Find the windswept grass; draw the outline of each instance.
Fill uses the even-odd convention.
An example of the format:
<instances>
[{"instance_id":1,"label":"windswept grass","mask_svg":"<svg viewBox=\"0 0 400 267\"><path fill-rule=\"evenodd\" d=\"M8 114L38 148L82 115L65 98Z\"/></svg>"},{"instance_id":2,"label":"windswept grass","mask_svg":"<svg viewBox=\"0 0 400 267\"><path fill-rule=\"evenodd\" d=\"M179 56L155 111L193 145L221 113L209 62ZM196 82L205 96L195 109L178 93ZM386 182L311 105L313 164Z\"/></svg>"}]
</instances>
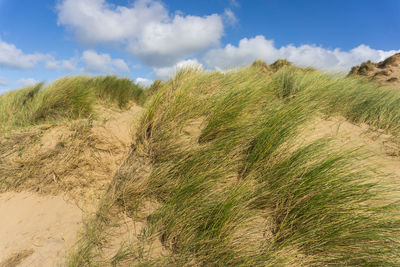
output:
<instances>
[{"instance_id":1,"label":"windswept grass","mask_svg":"<svg viewBox=\"0 0 400 267\"><path fill-rule=\"evenodd\" d=\"M119 107L125 107L129 102L133 100L139 104L143 104L145 99L145 94L142 88L138 85L134 83L130 80L126 78L120 78L116 76L99 76L94 78L91 82L93 83L92 87L94 88L96 96L104 100L109 100L112 102L117 103Z\"/></svg>"},{"instance_id":2,"label":"windswept grass","mask_svg":"<svg viewBox=\"0 0 400 267\"><path fill-rule=\"evenodd\" d=\"M153 199L161 205L147 220L147 231L160 239L163 245L171 253L154 258L138 257L136 251L127 249L112 262L117 266L118 262L162 266L381 266L399 266L400 260L399 189L377 182L385 179L368 160L364 150L351 147L334 147L329 139L320 139L306 143L299 142L304 123L324 112L328 114L340 114L355 122L366 122L379 127L397 130L397 112L394 107L400 94L354 79L328 76L309 69L297 69L284 67L276 73L267 73L264 65L258 62L247 68L224 74L216 72L206 73L190 70L181 71L176 77L158 88L148 102L136 135L134 151L122 167L126 172L117 175L111 193L117 203L134 216L141 203L140 199ZM138 155L148 158L153 164L153 170L148 177L137 176L136 167L132 167ZM77 249L72 259L81 252L88 256L90 252ZM85 256L85 266L93 263Z\"/></svg>"},{"instance_id":3,"label":"windswept grass","mask_svg":"<svg viewBox=\"0 0 400 267\"><path fill-rule=\"evenodd\" d=\"M131 80L114 76L101 76L97 77L77 76L62 78L45 87L42 83L29 87L6 93L0 96L0 129L9 129L15 127L22 127L55 120L66 119L73 119L82 117L86 117L93 114L93 105L97 100L106 101L112 104L116 104L122 109L131 101L142 104L145 98L145 94L142 88L132 82Z\"/></svg>"},{"instance_id":4,"label":"windswept grass","mask_svg":"<svg viewBox=\"0 0 400 267\"><path fill-rule=\"evenodd\" d=\"M325 74L315 71L310 71L294 68L283 68L282 70L273 75L275 93L278 97L283 98L299 97L308 99L309 104L314 106L317 109L327 114L340 115L355 123L366 123L372 126L390 131L395 134L399 134L400 128L400 92L399 88L384 88L375 83L367 81L365 79L354 77L344 77Z\"/></svg>"}]
</instances>

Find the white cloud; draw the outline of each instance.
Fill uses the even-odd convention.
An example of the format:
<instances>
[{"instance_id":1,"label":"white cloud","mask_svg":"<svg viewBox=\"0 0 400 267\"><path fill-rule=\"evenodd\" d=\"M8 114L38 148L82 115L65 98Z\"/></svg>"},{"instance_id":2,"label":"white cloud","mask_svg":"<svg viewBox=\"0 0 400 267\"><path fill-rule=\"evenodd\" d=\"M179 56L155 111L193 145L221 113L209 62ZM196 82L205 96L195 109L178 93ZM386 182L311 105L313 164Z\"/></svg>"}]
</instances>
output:
<instances>
[{"instance_id":1,"label":"white cloud","mask_svg":"<svg viewBox=\"0 0 400 267\"><path fill-rule=\"evenodd\" d=\"M67 26L75 32L80 41L90 44L105 42L118 42L126 38L137 36L142 31L142 26L154 23L158 23L169 18L168 12L161 3L154 1L143 0L135 2L132 7L115 6L110 4L104 0L64 0L57 6L58 12L58 24Z\"/></svg>"},{"instance_id":2,"label":"white cloud","mask_svg":"<svg viewBox=\"0 0 400 267\"><path fill-rule=\"evenodd\" d=\"M208 66L224 70L250 64L255 60L260 58L264 60L269 64L280 58L285 58L299 66L311 66L323 70L329 70L348 71L352 66L357 65L367 60L376 61L380 61L400 51L391 50L391 51L376 50L365 45L361 45L347 52L339 49L330 50L313 45L303 45L299 46L289 45L278 48L275 47L273 40L268 40L263 36L257 36L250 39L245 38L240 41L238 46L229 44L222 48L209 50L204 57L204 60Z\"/></svg>"},{"instance_id":3,"label":"white cloud","mask_svg":"<svg viewBox=\"0 0 400 267\"><path fill-rule=\"evenodd\" d=\"M122 72L128 72L129 68L127 64L124 60L120 59L114 59L108 54L99 54L93 50L87 50L83 52L81 59L85 65L84 69L88 72L94 72L113 73L121 71Z\"/></svg>"},{"instance_id":4,"label":"white cloud","mask_svg":"<svg viewBox=\"0 0 400 267\"><path fill-rule=\"evenodd\" d=\"M81 58L75 57L64 60L58 60L50 54L37 53L31 54L26 54L14 45L5 42L0 39L0 67L23 69L31 69L37 67L39 63L43 63L44 67L50 70L56 70L73 71L77 69L78 64L85 64L84 71L93 72L115 73L118 72L128 72L129 68L126 62L122 59L114 59L108 54L99 54L93 50L88 50L84 51ZM19 84L26 85L33 79L21 79Z\"/></svg>"},{"instance_id":5,"label":"white cloud","mask_svg":"<svg viewBox=\"0 0 400 267\"><path fill-rule=\"evenodd\" d=\"M169 66L187 57L203 51L210 47L218 44L223 32L222 16L215 14L203 17L195 16L185 16L178 14L170 16L167 9L157 0L137 0L130 7L112 5L105 0L63 0L58 6L58 23L72 30L80 41L87 44L114 43L122 44L132 55L136 56L149 65L157 67Z\"/></svg>"},{"instance_id":6,"label":"white cloud","mask_svg":"<svg viewBox=\"0 0 400 267\"><path fill-rule=\"evenodd\" d=\"M66 60L62 60L61 63L61 68L69 71L74 71L76 68L78 60L74 58L75 59Z\"/></svg>"},{"instance_id":7,"label":"white cloud","mask_svg":"<svg viewBox=\"0 0 400 267\"><path fill-rule=\"evenodd\" d=\"M29 86L34 85L38 83L38 81L33 78L25 78L18 80L17 83L20 84L20 85L26 87L24 86Z\"/></svg>"},{"instance_id":8,"label":"white cloud","mask_svg":"<svg viewBox=\"0 0 400 267\"><path fill-rule=\"evenodd\" d=\"M224 10L224 16L223 16L225 21L230 25L233 26L237 24L238 22L238 20L236 16L232 10L228 8Z\"/></svg>"},{"instance_id":9,"label":"white cloud","mask_svg":"<svg viewBox=\"0 0 400 267\"><path fill-rule=\"evenodd\" d=\"M0 86L7 86L8 85L8 81L4 78L0 77Z\"/></svg>"},{"instance_id":10,"label":"white cloud","mask_svg":"<svg viewBox=\"0 0 400 267\"><path fill-rule=\"evenodd\" d=\"M75 70L78 62L77 58L72 58L68 60L56 60L52 55L40 53L26 54L20 49L19 49L13 44L8 43L0 39L0 66L11 68L22 69L31 69L36 67L38 63L44 63L46 68L52 70L61 69L69 71Z\"/></svg>"},{"instance_id":11,"label":"white cloud","mask_svg":"<svg viewBox=\"0 0 400 267\"><path fill-rule=\"evenodd\" d=\"M186 16L188 17L177 16L169 23L147 24L138 42L133 42L128 46L128 50L141 59L148 65L159 67L167 66L175 63L187 57L202 51L211 46L218 44L223 31L222 21L220 15L213 15L202 18L194 16Z\"/></svg>"},{"instance_id":12,"label":"white cloud","mask_svg":"<svg viewBox=\"0 0 400 267\"><path fill-rule=\"evenodd\" d=\"M72 71L76 70L77 66L79 60L76 58L72 58L68 60L57 60L53 58L52 58L48 60L47 59L45 66L47 69L54 70L59 70L59 69L68 71Z\"/></svg>"},{"instance_id":13,"label":"white cloud","mask_svg":"<svg viewBox=\"0 0 400 267\"><path fill-rule=\"evenodd\" d=\"M23 51L19 49L14 45L5 42L0 39L0 66L12 68L23 69L29 69L34 67L38 62L47 60L49 57L49 55L39 53L27 54L23 53Z\"/></svg>"},{"instance_id":14,"label":"white cloud","mask_svg":"<svg viewBox=\"0 0 400 267\"><path fill-rule=\"evenodd\" d=\"M177 72L183 68L192 68L197 70L201 70L203 69L203 65L196 59L188 59L190 60L185 60L178 62L178 63L168 67L157 68L153 68L153 69L157 76L161 77L162 78L169 78L174 76Z\"/></svg>"},{"instance_id":15,"label":"white cloud","mask_svg":"<svg viewBox=\"0 0 400 267\"><path fill-rule=\"evenodd\" d=\"M148 79L139 77L135 80L135 84L136 83L140 85L145 87L150 86L153 82L153 80Z\"/></svg>"}]
</instances>

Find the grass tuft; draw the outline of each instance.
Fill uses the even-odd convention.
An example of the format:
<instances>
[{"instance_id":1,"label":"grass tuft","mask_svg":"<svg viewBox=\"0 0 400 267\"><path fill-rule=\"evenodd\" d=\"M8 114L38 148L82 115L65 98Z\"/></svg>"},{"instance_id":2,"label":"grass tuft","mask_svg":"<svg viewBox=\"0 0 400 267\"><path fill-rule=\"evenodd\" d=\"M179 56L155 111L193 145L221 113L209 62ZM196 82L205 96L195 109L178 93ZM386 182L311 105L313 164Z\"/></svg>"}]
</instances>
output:
<instances>
[{"instance_id":1,"label":"grass tuft","mask_svg":"<svg viewBox=\"0 0 400 267\"><path fill-rule=\"evenodd\" d=\"M65 77L58 80L47 86L43 83L6 93L0 96L0 129L4 130L19 127L23 127L51 121L66 119L73 119L87 117L94 113L93 106L96 101L106 101L111 104L117 104L119 108L125 108L129 102L133 101L139 104L143 104L146 97L143 89L128 79L115 76L101 76L97 77L77 76L75 77Z\"/></svg>"}]
</instances>

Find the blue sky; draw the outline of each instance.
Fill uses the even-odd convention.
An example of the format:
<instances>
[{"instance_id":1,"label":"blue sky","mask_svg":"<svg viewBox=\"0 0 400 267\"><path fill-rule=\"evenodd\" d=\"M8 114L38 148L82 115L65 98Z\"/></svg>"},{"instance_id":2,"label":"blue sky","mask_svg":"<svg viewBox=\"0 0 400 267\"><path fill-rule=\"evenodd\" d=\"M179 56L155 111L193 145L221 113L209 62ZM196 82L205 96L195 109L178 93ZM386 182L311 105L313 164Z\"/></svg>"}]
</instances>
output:
<instances>
[{"instance_id":1,"label":"blue sky","mask_svg":"<svg viewBox=\"0 0 400 267\"><path fill-rule=\"evenodd\" d=\"M209 0L196 1L172 0L131 0L0 0L0 93L39 81L50 81L65 75L90 74L118 74L147 84L158 77L168 78L180 67L191 65L201 68L223 70L247 65L256 59L261 58L270 63L279 58L286 58L300 66L312 66L323 70L346 72L352 66L367 60L379 61L399 51L400 47L400 0L333 0L329 1L313 0Z\"/></svg>"}]
</instances>

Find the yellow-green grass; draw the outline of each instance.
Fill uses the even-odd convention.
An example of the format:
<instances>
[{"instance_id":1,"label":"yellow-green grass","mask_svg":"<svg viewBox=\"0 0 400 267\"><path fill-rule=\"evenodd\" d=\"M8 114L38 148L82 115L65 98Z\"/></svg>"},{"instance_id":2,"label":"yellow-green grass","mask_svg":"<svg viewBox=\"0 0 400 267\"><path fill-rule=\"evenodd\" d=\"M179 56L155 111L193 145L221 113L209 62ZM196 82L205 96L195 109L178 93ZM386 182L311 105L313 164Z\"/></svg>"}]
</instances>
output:
<instances>
[{"instance_id":1,"label":"yellow-green grass","mask_svg":"<svg viewBox=\"0 0 400 267\"><path fill-rule=\"evenodd\" d=\"M69 258L68 266L124 265L167 266L400 266L400 224L399 187L380 172L365 150L344 145L339 147L326 137L305 143L299 142L305 123L318 116L340 115L355 123L366 123L374 127L383 129L397 136L400 128L400 89L380 87L376 84L357 78L321 73L311 69L298 69L283 61L270 66L258 60L252 66L225 73L186 69L179 72L176 77L166 82L156 81L147 93L129 80L111 76L90 77L82 76L63 78L47 86L41 84L0 95L0 130L22 127L53 121L93 116L94 104L99 101L124 108L131 100L146 106L133 140L134 147L105 195L95 216L87 221L82 238ZM140 243L125 244L112 259L102 259L102 246L107 243L107 227L120 207L134 219L144 200L156 201L159 207L147 219ZM144 251L143 244L155 238L159 238L168 253L149 256ZM141 172L139 158L152 165L149 177Z\"/></svg>"},{"instance_id":2,"label":"yellow-green grass","mask_svg":"<svg viewBox=\"0 0 400 267\"><path fill-rule=\"evenodd\" d=\"M399 188L378 181L389 181L376 168L362 149L358 150L353 147L335 147L329 139L320 139L303 144L298 142L303 124L322 113L342 115L354 122L365 122L397 133L399 112L395 107L400 93L352 78L337 77L319 73L311 69L283 68L274 74L259 62L250 67L226 73L183 70L167 83L159 84L146 104L146 109L139 124L131 157L122 167L127 171L117 175L108 199L113 199L134 217L142 199L153 199L161 205L147 220L147 231L158 237L170 253L154 259L140 256L134 244L113 260L113 264L140 263L145 266L378 266L398 266L400 262ZM87 242L83 249L75 251L69 266L91 265L90 253L98 244ZM154 168L149 177L135 177L136 166L129 170L138 155L150 159ZM84 255L83 260L76 261L78 255ZM98 222L106 222L104 218L97 217Z\"/></svg>"},{"instance_id":3,"label":"yellow-green grass","mask_svg":"<svg viewBox=\"0 0 400 267\"><path fill-rule=\"evenodd\" d=\"M345 117L349 120L356 123L366 123L377 128L388 130L394 134L399 134L400 126L400 109L398 108L400 104L400 88L394 88L384 87L375 83L362 78L352 76L346 77L335 75L324 74L316 71L306 71L296 68L289 67L282 69L273 75L275 93L280 98L290 99L294 97L307 98L301 101L308 101L311 105L327 114L332 114L341 115Z\"/></svg>"},{"instance_id":4,"label":"yellow-green grass","mask_svg":"<svg viewBox=\"0 0 400 267\"><path fill-rule=\"evenodd\" d=\"M73 119L93 115L93 104L100 100L108 102L110 105L115 104L122 108L132 101L142 104L145 98L145 94L142 88L131 81L131 80L114 76L100 76L96 77L80 76L62 78L45 87L43 83L6 93L0 96L0 129L8 129L33 125L40 123L63 119Z\"/></svg>"}]
</instances>

